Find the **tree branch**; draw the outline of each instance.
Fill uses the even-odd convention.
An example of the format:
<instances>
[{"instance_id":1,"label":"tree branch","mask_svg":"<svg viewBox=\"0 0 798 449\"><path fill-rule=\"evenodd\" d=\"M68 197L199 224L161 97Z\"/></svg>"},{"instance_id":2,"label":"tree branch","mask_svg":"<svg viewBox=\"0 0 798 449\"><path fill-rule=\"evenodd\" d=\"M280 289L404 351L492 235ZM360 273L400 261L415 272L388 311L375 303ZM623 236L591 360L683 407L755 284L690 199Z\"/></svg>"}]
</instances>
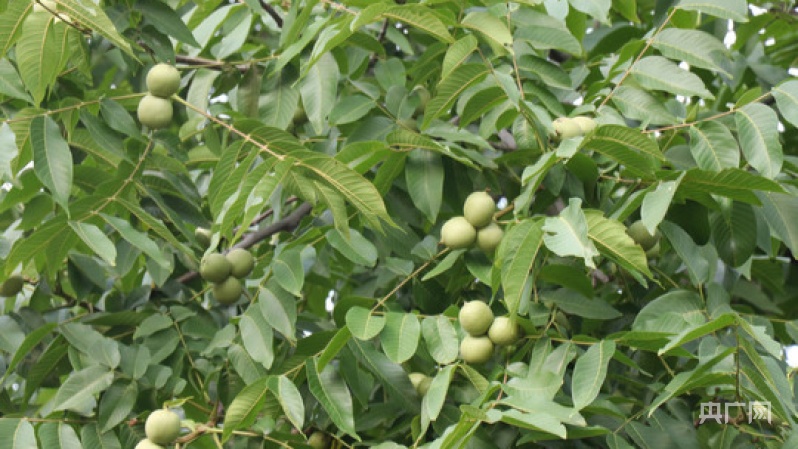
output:
<instances>
[{"instance_id":1,"label":"tree branch","mask_svg":"<svg viewBox=\"0 0 798 449\"><path fill-rule=\"evenodd\" d=\"M237 248L247 249L281 231L290 231L297 227L299 223L312 209L311 203L303 203L289 214L277 221L261 229L245 235L237 244L233 245L230 249ZM184 274L177 278L177 282L185 284L195 279L200 274L195 271L191 271Z\"/></svg>"},{"instance_id":2,"label":"tree branch","mask_svg":"<svg viewBox=\"0 0 798 449\"><path fill-rule=\"evenodd\" d=\"M259 0L261 7L268 13L270 17L274 20L278 27L282 28L283 24L283 20L282 19L273 7L264 0Z\"/></svg>"}]
</instances>

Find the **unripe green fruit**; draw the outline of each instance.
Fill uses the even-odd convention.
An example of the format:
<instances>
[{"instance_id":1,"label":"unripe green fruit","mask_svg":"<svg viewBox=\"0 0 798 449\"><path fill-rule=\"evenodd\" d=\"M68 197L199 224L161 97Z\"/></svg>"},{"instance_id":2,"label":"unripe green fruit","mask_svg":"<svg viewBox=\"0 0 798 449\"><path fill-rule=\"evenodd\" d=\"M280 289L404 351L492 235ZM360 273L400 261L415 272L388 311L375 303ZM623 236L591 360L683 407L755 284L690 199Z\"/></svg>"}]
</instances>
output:
<instances>
[{"instance_id":1,"label":"unripe green fruit","mask_svg":"<svg viewBox=\"0 0 798 449\"><path fill-rule=\"evenodd\" d=\"M464 216L469 223L476 228L481 228L490 224L493 219L496 207L495 201L490 195L483 191L478 191L470 194L466 199L464 205Z\"/></svg>"},{"instance_id":2,"label":"unripe green fruit","mask_svg":"<svg viewBox=\"0 0 798 449\"><path fill-rule=\"evenodd\" d=\"M178 415L171 411L162 409L153 411L147 418L145 424L145 433L148 439L153 443L163 445L168 444L175 440L180 435L180 419Z\"/></svg>"},{"instance_id":3,"label":"unripe green fruit","mask_svg":"<svg viewBox=\"0 0 798 449\"><path fill-rule=\"evenodd\" d=\"M420 396L424 396L427 392L431 384L432 379L428 376L422 373L417 372L413 372L409 374L409 378L416 391Z\"/></svg>"},{"instance_id":4,"label":"unripe green fruit","mask_svg":"<svg viewBox=\"0 0 798 449\"><path fill-rule=\"evenodd\" d=\"M499 245L503 236L503 230L497 223L492 223L487 226L477 231L477 238L476 242L478 247L483 251L487 253L492 253Z\"/></svg>"},{"instance_id":5,"label":"unripe green fruit","mask_svg":"<svg viewBox=\"0 0 798 449\"><path fill-rule=\"evenodd\" d=\"M180 85L180 74L174 66L163 63L159 63L152 67L148 72L146 76L146 83L149 94L163 98L167 98L178 92Z\"/></svg>"},{"instance_id":6,"label":"unripe green fruit","mask_svg":"<svg viewBox=\"0 0 798 449\"><path fill-rule=\"evenodd\" d=\"M137 113L138 118L141 123L151 129L158 129L166 127L171 123L173 115L173 106L169 99L162 98L148 94L141 98L138 106Z\"/></svg>"},{"instance_id":7,"label":"unripe green fruit","mask_svg":"<svg viewBox=\"0 0 798 449\"><path fill-rule=\"evenodd\" d=\"M597 124L593 118L582 116L572 117L572 121L578 125L583 135L588 133L596 128Z\"/></svg>"},{"instance_id":8,"label":"unripe green fruit","mask_svg":"<svg viewBox=\"0 0 798 449\"><path fill-rule=\"evenodd\" d=\"M648 249L645 253L648 258L655 258L659 256L660 252L660 244L658 240L652 247Z\"/></svg>"},{"instance_id":9,"label":"unripe green fruit","mask_svg":"<svg viewBox=\"0 0 798 449\"><path fill-rule=\"evenodd\" d=\"M560 117L553 121L552 125L559 140L563 140L579 136L583 134L581 127L573 119L565 117Z\"/></svg>"},{"instance_id":10,"label":"unripe green fruit","mask_svg":"<svg viewBox=\"0 0 798 449\"><path fill-rule=\"evenodd\" d=\"M460 355L463 361L470 364L479 364L487 362L492 357L494 346L491 340L486 336L474 337L476 336L467 335L460 344Z\"/></svg>"},{"instance_id":11,"label":"unripe green fruit","mask_svg":"<svg viewBox=\"0 0 798 449\"><path fill-rule=\"evenodd\" d=\"M464 304L459 313L458 318L462 329L470 335L475 336L484 335L490 327L494 319L493 312L487 304L478 300L474 300Z\"/></svg>"},{"instance_id":12,"label":"unripe green fruit","mask_svg":"<svg viewBox=\"0 0 798 449\"><path fill-rule=\"evenodd\" d=\"M441 243L452 249L457 249L466 248L472 245L476 239L476 230L463 216L458 216L447 220L442 227L441 232Z\"/></svg>"},{"instance_id":13,"label":"unripe green fruit","mask_svg":"<svg viewBox=\"0 0 798 449\"><path fill-rule=\"evenodd\" d=\"M227 279L230 275L232 269L232 265L228 259L223 255L219 253L211 253L202 258L199 271L202 278L211 282L221 282Z\"/></svg>"},{"instance_id":14,"label":"unripe green fruit","mask_svg":"<svg viewBox=\"0 0 798 449\"><path fill-rule=\"evenodd\" d=\"M308 444L315 449L327 449L329 446L329 437L326 433L319 431L314 431L308 439Z\"/></svg>"},{"instance_id":15,"label":"unripe green fruit","mask_svg":"<svg viewBox=\"0 0 798 449\"><path fill-rule=\"evenodd\" d=\"M496 317L488 330L488 336L493 343L497 345L510 345L516 342L519 336L518 327L514 321L508 317Z\"/></svg>"},{"instance_id":16,"label":"unripe green fruit","mask_svg":"<svg viewBox=\"0 0 798 449\"><path fill-rule=\"evenodd\" d=\"M249 275L254 267L255 261L253 256L248 250L241 248L234 248L225 255L231 266L231 275L240 279Z\"/></svg>"},{"instance_id":17,"label":"unripe green fruit","mask_svg":"<svg viewBox=\"0 0 798 449\"><path fill-rule=\"evenodd\" d=\"M218 283L214 283L212 291L215 298L218 302L224 305L229 305L235 303L241 296L243 292L243 285L240 280L231 276Z\"/></svg>"},{"instance_id":18,"label":"unripe green fruit","mask_svg":"<svg viewBox=\"0 0 798 449\"><path fill-rule=\"evenodd\" d=\"M9 297L16 296L22 289L24 285L24 280L22 276L18 274L13 274L6 279L0 286L0 297Z\"/></svg>"},{"instance_id":19,"label":"unripe green fruit","mask_svg":"<svg viewBox=\"0 0 798 449\"><path fill-rule=\"evenodd\" d=\"M155 443L148 439L144 439L139 442L135 447L135 449L165 449L164 446L159 445Z\"/></svg>"},{"instance_id":20,"label":"unripe green fruit","mask_svg":"<svg viewBox=\"0 0 798 449\"><path fill-rule=\"evenodd\" d=\"M212 234L210 230L206 228L197 227L194 232L195 237L200 245L207 248L210 244L212 238Z\"/></svg>"},{"instance_id":21,"label":"unripe green fruit","mask_svg":"<svg viewBox=\"0 0 798 449\"><path fill-rule=\"evenodd\" d=\"M638 220L631 224L627 230L627 234L646 251L650 249L659 241L659 233L651 234L641 220Z\"/></svg>"}]
</instances>

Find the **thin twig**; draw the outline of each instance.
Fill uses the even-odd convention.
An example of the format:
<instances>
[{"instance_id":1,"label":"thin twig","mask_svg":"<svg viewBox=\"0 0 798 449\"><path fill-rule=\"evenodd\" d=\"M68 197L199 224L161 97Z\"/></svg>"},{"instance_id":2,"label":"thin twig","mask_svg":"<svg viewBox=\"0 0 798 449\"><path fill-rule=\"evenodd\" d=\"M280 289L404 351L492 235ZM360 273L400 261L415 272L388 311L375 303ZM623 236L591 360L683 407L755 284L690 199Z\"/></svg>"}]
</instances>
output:
<instances>
[{"instance_id":1,"label":"thin twig","mask_svg":"<svg viewBox=\"0 0 798 449\"><path fill-rule=\"evenodd\" d=\"M259 0L261 7L268 13L270 17L274 20L278 27L282 28L283 24L283 20L273 7L264 0Z\"/></svg>"},{"instance_id":2,"label":"thin twig","mask_svg":"<svg viewBox=\"0 0 798 449\"><path fill-rule=\"evenodd\" d=\"M290 231L297 227L299 223L312 209L311 203L303 203L288 215L277 221L261 229L245 235L237 244L233 245L230 249L237 248L247 249L281 231ZM180 276L176 281L180 283L185 283L189 282L197 277L199 273L195 271L191 271Z\"/></svg>"}]
</instances>

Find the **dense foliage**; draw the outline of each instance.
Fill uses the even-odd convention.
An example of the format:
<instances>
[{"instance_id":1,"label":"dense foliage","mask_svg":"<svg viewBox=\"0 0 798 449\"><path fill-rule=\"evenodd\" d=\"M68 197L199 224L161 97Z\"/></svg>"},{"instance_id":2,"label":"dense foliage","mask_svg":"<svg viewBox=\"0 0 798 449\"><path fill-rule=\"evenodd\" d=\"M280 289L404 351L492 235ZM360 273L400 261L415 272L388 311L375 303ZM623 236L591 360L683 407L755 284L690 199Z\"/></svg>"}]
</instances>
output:
<instances>
[{"instance_id":1,"label":"dense foliage","mask_svg":"<svg viewBox=\"0 0 798 449\"><path fill-rule=\"evenodd\" d=\"M798 12L792 2L728 0L285 0L57 0L0 2L0 288L0 448L133 448L145 435L145 419L165 406L182 416L178 448L416 447L438 448L585 447L707 448L798 447L796 397L784 347L798 343L798 83ZM454 222L467 233L440 244L442 225L463 212L467 196L486 190L498 206L493 217L482 209ZM255 267L233 268L220 255L234 248L250 249ZM707 418L706 404L716 404L729 415ZM214 256L222 268L200 270ZM500 329L485 330L492 312ZM170 442L174 427L158 430ZM179 69L179 88L168 64Z\"/></svg>"}]
</instances>

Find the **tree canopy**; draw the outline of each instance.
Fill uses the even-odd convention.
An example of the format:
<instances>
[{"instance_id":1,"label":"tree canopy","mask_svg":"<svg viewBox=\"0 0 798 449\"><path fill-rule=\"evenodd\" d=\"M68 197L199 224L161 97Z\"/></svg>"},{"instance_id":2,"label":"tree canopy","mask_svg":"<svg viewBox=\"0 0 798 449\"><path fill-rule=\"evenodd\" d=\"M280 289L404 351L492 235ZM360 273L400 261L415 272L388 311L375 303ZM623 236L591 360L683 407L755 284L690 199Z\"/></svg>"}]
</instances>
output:
<instances>
[{"instance_id":1,"label":"tree canopy","mask_svg":"<svg viewBox=\"0 0 798 449\"><path fill-rule=\"evenodd\" d=\"M589 448L798 448L794 375L783 351L798 342L798 10L788 1L700 0L240 0L5 0L0 9L0 449L62 448L119 449L171 441L175 448ZM153 412L165 407L179 415L182 431L174 440L173 415Z\"/></svg>"}]
</instances>

